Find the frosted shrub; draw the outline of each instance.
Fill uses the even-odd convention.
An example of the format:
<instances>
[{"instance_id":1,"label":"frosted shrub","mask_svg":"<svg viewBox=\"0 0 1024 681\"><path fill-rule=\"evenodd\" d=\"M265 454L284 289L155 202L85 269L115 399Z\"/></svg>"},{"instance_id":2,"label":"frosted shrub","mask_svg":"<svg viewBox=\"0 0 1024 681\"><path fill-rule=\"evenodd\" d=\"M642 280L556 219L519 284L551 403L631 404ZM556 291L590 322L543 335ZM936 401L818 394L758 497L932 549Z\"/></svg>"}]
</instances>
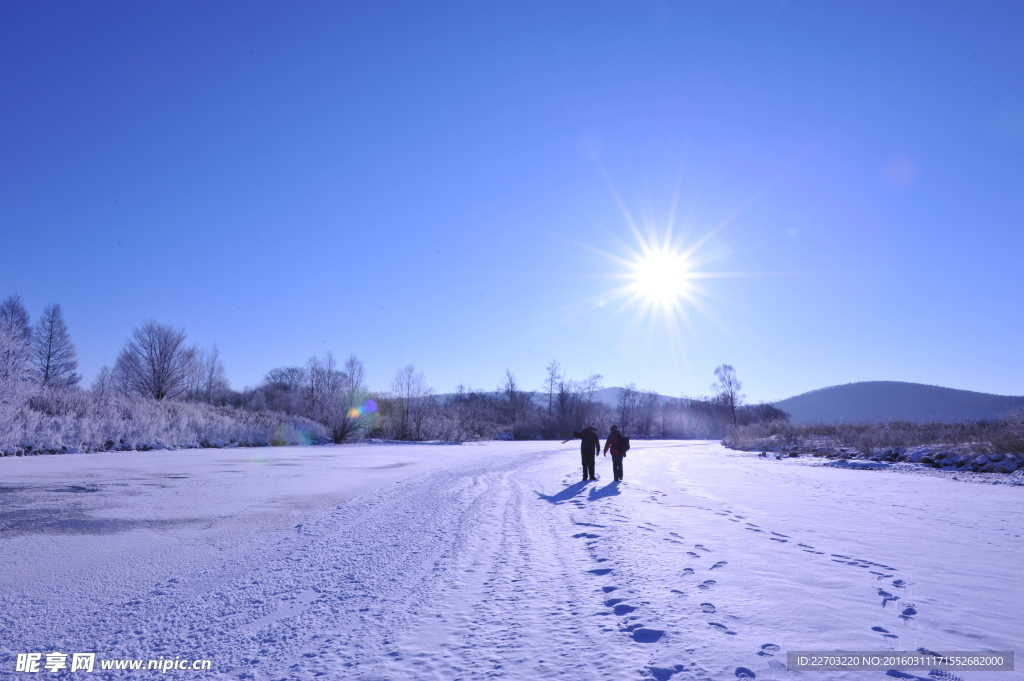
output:
<instances>
[{"instance_id":1,"label":"frosted shrub","mask_svg":"<svg viewBox=\"0 0 1024 681\"><path fill-rule=\"evenodd\" d=\"M82 451L115 449L140 450L159 448L288 445L330 442L330 434L324 426L303 417L267 411L247 411L230 407L215 407L207 404L163 401L137 396L99 396L89 392L72 390L45 390L26 400L21 409L0 424L0 450L5 454L34 453L59 453L74 447Z\"/></svg>"},{"instance_id":2,"label":"frosted shrub","mask_svg":"<svg viewBox=\"0 0 1024 681\"><path fill-rule=\"evenodd\" d=\"M822 423L797 426L780 420L730 428L722 443L729 448L750 451L767 451L811 454L815 456L848 458L855 456L890 462L920 463L937 467L953 467L985 472L1011 472L1024 466L1024 413L1014 412L1001 419L944 423L940 422L922 423L899 421L878 424L862 423Z\"/></svg>"}]
</instances>

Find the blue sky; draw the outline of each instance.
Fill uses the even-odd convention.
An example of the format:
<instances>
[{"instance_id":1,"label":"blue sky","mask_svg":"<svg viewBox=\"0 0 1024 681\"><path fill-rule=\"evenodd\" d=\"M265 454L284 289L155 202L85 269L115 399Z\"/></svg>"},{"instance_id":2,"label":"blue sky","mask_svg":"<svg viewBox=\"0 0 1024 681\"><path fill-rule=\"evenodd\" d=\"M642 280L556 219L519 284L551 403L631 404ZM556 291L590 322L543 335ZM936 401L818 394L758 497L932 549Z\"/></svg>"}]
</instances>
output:
<instances>
[{"instance_id":1,"label":"blue sky","mask_svg":"<svg viewBox=\"0 0 1024 681\"><path fill-rule=\"evenodd\" d=\"M862 380L903 380L1005 394L1024 394L1024 273L1024 7L1018 3L869 2L377 3L7 3L0 5L0 297L19 292L34 317L50 302L62 303L87 381L114 357L133 326L148 318L185 327L192 342L219 347L234 388L255 384L271 367L298 364L326 350L363 359L371 387L384 390L398 368L412 362L438 392L463 384L492 389L509 367L526 387L540 387L547 362L558 358L572 378L600 372L609 386L630 383L671 395L707 393L718 363L734 364L750 400L777 399L824 386ZM615 293L638 247L632 224L645 239L672 230L675 252L701 242L687 263L703 293L679 300L672 316Z\"/></svg>"}]
</instances>

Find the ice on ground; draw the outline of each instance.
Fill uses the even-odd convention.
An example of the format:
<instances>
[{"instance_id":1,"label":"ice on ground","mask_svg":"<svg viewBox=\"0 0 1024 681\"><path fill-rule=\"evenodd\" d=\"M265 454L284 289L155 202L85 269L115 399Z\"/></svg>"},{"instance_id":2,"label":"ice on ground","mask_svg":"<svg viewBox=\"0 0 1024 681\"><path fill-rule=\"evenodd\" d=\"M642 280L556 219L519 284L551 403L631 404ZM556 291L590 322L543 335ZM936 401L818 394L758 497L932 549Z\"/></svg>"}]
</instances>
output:
<instances>
[{"instance_id":1,"label":"ice on ground","mask_svg":"<svg viewBox=\"0 0 1024 681\"><path fill-rule=\"evenodd\" d=\"M636 442L625 461L625 483L611 482L610 459L599 459L600 482L579 482L579 451L570 444L500 442L457 446L372 445L102 454L0 459L0 678L14 677L18 652L96 652L98 659L210 658L215 668L202 679L685 679L783 678L787 650L1021 650L1024 635L1019 576L1023 563L1021 487L971 485L934 477L782 464L725 450L715 443ZM801 672L813 679L884 678L884 672ZM1019 673L957 672L965 680L1020 678ZM96 671L96 678L137 678L140 672ZM201 678L195 671L168 671L167 678Z\"/></svg>"}]
</instances>

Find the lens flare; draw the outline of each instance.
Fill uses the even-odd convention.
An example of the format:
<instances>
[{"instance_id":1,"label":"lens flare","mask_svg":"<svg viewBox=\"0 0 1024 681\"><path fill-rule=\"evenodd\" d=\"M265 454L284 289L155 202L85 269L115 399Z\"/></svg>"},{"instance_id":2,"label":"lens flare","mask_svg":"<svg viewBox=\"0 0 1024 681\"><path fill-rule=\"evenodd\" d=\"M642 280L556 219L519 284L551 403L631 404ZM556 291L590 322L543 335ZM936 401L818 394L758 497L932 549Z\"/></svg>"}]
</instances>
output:
<instances>
[{"instance_id":1,"label":"lens flare","mask_svg":"<svg viewBox=\"0 0 1024 681\"><path fill-rule=\"evenodd\" d=\"M378 405L372 398L367 400L361 405L351 408L348 413L349 418L356 419L366 414L378 412Z\"/></svg>"}]
</instances>

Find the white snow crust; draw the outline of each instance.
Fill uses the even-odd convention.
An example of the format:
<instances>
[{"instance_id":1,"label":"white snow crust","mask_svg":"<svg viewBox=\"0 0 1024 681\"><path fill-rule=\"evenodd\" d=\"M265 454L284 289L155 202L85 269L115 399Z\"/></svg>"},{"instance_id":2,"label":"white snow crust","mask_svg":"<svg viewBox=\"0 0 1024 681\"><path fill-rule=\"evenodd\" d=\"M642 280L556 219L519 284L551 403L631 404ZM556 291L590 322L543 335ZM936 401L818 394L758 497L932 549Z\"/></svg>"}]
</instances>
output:
<instances>
[{"instance_id":1,"label":"white snow crust","mask_svg":"<svg viewBox=\"0 0 1024 681\"><path fill-rule=\"evenodd\" d=\"M578 444L494 442L460 445L359 445L249 449L125 452L0 459L0 678L151 678L157 671L16 674L17 652L96 652L98 658L184 657L214 660L213 672L168 671L165 678L421 680L530 679L734 679L742 667L765 679L884 679L885 672L786 672L786 650L1022 650L1024 641L1022 487L973 484L935 477L782 463L706 442L636 442L625 460L625 482L612 483L610 458L599 458L597 482L581 483ZM964 681L1024 679L1018 672L956 672Z\"/></svg>"}]
</instances>

